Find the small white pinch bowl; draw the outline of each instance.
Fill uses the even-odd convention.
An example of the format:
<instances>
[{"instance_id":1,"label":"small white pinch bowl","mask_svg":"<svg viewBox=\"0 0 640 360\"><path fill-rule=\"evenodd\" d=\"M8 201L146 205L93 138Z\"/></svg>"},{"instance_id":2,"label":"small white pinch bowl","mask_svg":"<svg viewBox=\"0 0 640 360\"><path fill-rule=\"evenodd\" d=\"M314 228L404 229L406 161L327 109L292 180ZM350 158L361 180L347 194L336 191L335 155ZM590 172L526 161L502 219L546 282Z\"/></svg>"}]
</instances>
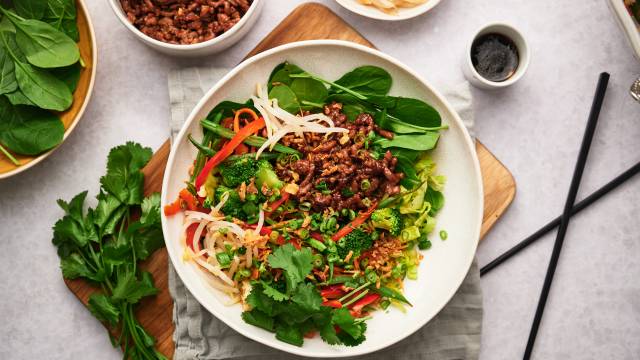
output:
<instances>
[{"instance_id":1,"label":"small white pinch bowl","mask_svg":"<svg viewBox=\"0 0 640 360\"><path fill-rule=\"evenodd\" d=\"M524 37L515 27L505 23L491 23L481 28L471 40L466 47L462 66L462 70L464 75L470 83L476 87L487 90L494 90L508 87L519 81L527 71L531 58L529 46ZM472 46L475 40L482 36L491 33L496 33L505 36L513 41L518 51L519 59L519 63L515 73L511 77L504 81L498 82L488 80L480 75L476 70L472 62Z\"/></svg>"}]
</instances>

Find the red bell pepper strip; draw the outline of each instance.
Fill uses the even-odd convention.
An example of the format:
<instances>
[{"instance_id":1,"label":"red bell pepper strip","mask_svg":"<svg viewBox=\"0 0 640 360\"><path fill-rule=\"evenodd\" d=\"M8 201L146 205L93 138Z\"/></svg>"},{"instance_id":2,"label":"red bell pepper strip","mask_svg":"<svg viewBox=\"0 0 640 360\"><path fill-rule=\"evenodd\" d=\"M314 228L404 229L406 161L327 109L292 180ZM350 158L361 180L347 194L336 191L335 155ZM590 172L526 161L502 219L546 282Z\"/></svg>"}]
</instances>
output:
<instances>
[{"instance_id":1,"label":"red bell pepper strip","mask_svg":"<svg viewBox=\"0 0 640 360\"><path fill-rule=\"evenodd\" d=\"M330 307L335 308L341 308L342 306L342 304L337 300L327 300L322 303L322 306Z\"/></svg>"},{"instance_id":2,"label":"red bell pepper strip","mask_svg":"<svg viewBox=\"0 0 640 360\"><path fill-rule=\"evenodd\" d=\"M349 306L350 309L357 314L361 313L362 309L366 306L371 304L376 301L381 297L379 294L368 294L354 303Z\"/></svg>"},{"instance_id":3,"label":"red bell pepper strip","mask_svg":"<svg viewBox=\"0 0 640 360\"><path fill-rule=\"evenodd\" d=\"M371 206L366 212L362 213L357 217L353 221L342 228L332 236L332 241L337 241L348 234L361 225L370 217L377 207L377 202L373 202Z\"/></svg>"},{"instance_id":4,"label":"red bell pepper strip","mask_svg":"<svg viewBox=\"0 0 640 360\"><path fill-rule=\"evenodd\" d=\"M275 201L270 205L269 206L269 210L266 211L269 213L275 211L275 210L289 199L290 194L286 192L282 192L281 195L280 199L279 199Z\"/></svg>"},{"instance_id":5,"label":"red bell pepper strip","mask_svg":"<svg viewBox=\"0 0 640 360\"><path fill-rule=\"evenodd\" d=\"M195 233L199 224L195 223L187 227L186 234L186 244L193 250L194 250L194 246L193 245Z\"/></svg>"},{"instance_id":6,"label":"red bell pepper strip","mask_svg":"<svg viewBox=\"0 0 640 360\"><path fill-rule=\"evenodd\" d=\"M345 292L344 287L342 284L337 284L335 285L327 286L320 291L321 296L326 299L333 299L340 298L346 294L346 290Z\"/></svg>"},{"instance_id":7,"label":"red bell pepper strip","mask_svg":"<svg viewBox=\"0 0 640 360\"><path fill-rule=\"evenodd\" d=\"M321 242L324 242L324 238L323 238L322 234L321 234L317 232L312 232L308 235L310 235L310 237Z\"/></svg>"},{"instance_id":8,"label":"red bell pepper strip","mask_svg":"<svg viewBox=\"0 0 640 360\"><path fill-rule=\"evenodd\" d=\"M200 189L210 172L225 159L232 154L235 149L239 145L248 137L265 126L264 119L260 118L252 122L251 122L237 132L235 136L218 151L214 156L209 159L196 179L195 185L196 189Z\"/></svg>"}]
</instances>

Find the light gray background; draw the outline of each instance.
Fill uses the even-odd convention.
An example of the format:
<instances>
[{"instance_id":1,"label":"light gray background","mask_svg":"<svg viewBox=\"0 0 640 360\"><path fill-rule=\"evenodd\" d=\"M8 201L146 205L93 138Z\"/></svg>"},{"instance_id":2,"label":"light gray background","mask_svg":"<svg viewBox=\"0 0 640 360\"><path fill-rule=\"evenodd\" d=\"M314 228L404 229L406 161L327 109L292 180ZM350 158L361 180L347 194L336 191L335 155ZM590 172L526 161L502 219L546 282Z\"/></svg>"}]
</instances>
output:
<instances>
[{"instance_id":1,"label":"light gray background","mask_svg":"<svg viewBox=\"0 0 640 360\"><path fill-rule=\"evenodd\" d=\"M599 72L607 70L612 78L579 196L584 197L640 159L640 106L626 94L632 79L640 74L640 63L633 55L604 0L567 1L545 0L445 0L428 15L398 23L377 22L350 13L329 0L322 0L381 49L404 62L436 85L457 83L463 79L459 65L468 41L479 26L491 21L508 21L523 31L534 53L527 76L515 86L499 93L474 92L478 136L512 171L518 184L518 194L509 211L478 249L480 264L484 264L561 213ZM97 35L99 58L97 81L92 100L84 118L70 138L58 151L37 167L0 184L0 359L119 359L120 352L112 348L103 328L64 287L58 267L58 259L50 242L52 225L63 213L54 205L57 198L68 199L85 188L95 195L109 148L131 139L156 149L168 136L169 105L167 87L168 70L189 65L233 66L301 1L268 0L258 25L236 46L225 53L195 61L182 61L161 55L143 46L118 22L105 0L87 0ZM534 353L535 359L637 359L640 351L640 178L636 178L574 219L571 224ZM485 314L481 359L510 359L521 358L553 241L552 234L483 279Z\"/></svg>"}]
</instances>

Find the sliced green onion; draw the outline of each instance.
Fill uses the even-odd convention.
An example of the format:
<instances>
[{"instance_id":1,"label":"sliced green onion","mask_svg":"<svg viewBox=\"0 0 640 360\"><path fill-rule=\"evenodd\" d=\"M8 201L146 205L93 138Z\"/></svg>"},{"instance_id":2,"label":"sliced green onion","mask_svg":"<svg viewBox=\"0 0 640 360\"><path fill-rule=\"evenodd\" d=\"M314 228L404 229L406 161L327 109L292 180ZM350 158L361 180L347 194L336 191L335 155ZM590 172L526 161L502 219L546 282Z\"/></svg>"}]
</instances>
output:
<instances>
[{"instance_id":1,"label":"sliced green onion","mask_svg":"<svg viewBox=\"0 0 640 360\"><path fill-rule=\"evenodd\" d=\"M347 302L343 304L343 307L347 307L352 304L354 303L366 295L369 291L369 289L365 289L365 290Z\"/></svg>"},{"instance_id":2,"label":"sliced green onion","mask_svg":"<svg viewBox=\"0 0 640 360\"><path fill-rule=\"evenodd\" d=\"M448 238L448 234L445 230L441 230L439 233L440 238L444 241L445 240Z\"/></svg>"},{"instance_id":3,"label":"sliced green onion","mask_svg":"<svg viewBox=\"0 0 640 360\"><path fill-rule=\"evenodd\" d=\"M327 248L324 244L316 239L312 238L308 240L309 245L319 251L322 252Z\"/></svg>"}]
</instances>

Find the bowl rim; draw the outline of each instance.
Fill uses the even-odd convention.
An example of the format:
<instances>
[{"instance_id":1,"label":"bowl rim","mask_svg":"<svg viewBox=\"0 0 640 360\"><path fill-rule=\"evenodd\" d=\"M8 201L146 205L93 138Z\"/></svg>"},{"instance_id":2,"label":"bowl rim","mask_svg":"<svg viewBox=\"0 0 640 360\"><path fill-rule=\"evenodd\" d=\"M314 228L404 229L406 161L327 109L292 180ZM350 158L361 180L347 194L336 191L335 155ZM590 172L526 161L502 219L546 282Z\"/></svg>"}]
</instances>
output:
<instances>
[{"instance_id":1,"label":"bowl rim","mask_svg":"<svg viewBox=\"0 0 640 360\"><path fill-rule=\"evenodd\" d=\"M359 10L358 6L365 6L360 4L355 0L336 0L336 2L346 9L356 14L372 19L384 21L399 21L411 19L422 15L431 10L439 4L442 0L429 0L424 3L408 9L420 9L414 13L401 15L402 14L392 15L388 14L380 10L376 13L374 12L370 13Z\"/></svg>"},{"instance_id":2,"label":"bowl rim","mask_svg":"<svg viewBox=\"0 0 640 360\"><path fill-rule=\"evenodd\" d=\"M263 52L245 60L230 71L204 94L198 102L186 120L172 145L163 177L161 196L161 207L167 204L168 188L169 181L176 157L176 150L195 119L197 113L205 106L207 101L227 82L253 63L277 53L296 48L311 46L338 46L365 52L390 62L421 82L452 116L450 121L455 123L461 129L466 152L471 156L475 186L478 190L476 202L478 206L476 217L477 225L473 232L475 240L472 244L473 248L466 262L464 275L457 279L455 289L444 303L437 310L431 318L412 321L408 331L405 337L383 342L364 348L352 347L350 352L330 353L310 353L302 348L291 348L275 339L267 341L232 324L225 324L244 336L267 346L292 354L316 358L341 358L368 354L388 347L404 339L417 331L434 318L448 303L455 294L462 284L473 262L479 241L483 215L484 197L480 167L474 143L470 136L459 115L445 98L426 80L406 65L381 51L348 41L336 40L306 40L282 45ZM174 240L165 235L164 240L169 256L178 276L200 304L217 318L221 319L221 312L214 308L210 308L197 292L192 291L191 282L183 280L188 278L180 266L181 256L172 249ZM161 211L161 218L163 234L168 234L168 219Z\"/></svg>"},{"instance_id":3,"label":"bowl rim","mask_svg":"<svg viewBox=\"0 0 640 360\"><path fill-rule=\"evenodd\" d=\"M628 41L637 59L640 60L640 22L636 22L625 5L623 0L608 0L607 3L614 14L618 23L626 35Z\"/></svg>"},{"instance_id":4,"label":"bowl rim","mask_svg":"<svg viewBox=\"0 0 640 360\"><path fill-rule=\"evenodd\" d=\"M67 129L66 129L61 142L53 148L31 160L27 164L21 165L14 169L4 173L0 173L0 180L8 178L27 170L38 164L61 147L61 146L71 134L82 118L92 96L96 77L98 57L96 37L93 24L89 13L86 7L84 0L76 0L79 5L79 9L83 12L86 19L89 30L93 61L88 89L82 104L75 117Z\"/></svg>"},{"instance_id":5,"label":"bowl rim","mask_svg":"<svg viewBox=\"0 0 640 360\"><path fill-rule=\"evenodd\" d=\"M136 35L140 39L153 45L172 50L188 52L206 48L222 42L234 35L241 28L245 26L248 21L257 11L263 0L254 0L245 14L233 27L219 36L206 41L194 44L174 44L163 42L146 35L129 22L125 15L120 3L120 0L110 0L109 3L116 16L124 26Z\"/></svg>"}]
</instances>

